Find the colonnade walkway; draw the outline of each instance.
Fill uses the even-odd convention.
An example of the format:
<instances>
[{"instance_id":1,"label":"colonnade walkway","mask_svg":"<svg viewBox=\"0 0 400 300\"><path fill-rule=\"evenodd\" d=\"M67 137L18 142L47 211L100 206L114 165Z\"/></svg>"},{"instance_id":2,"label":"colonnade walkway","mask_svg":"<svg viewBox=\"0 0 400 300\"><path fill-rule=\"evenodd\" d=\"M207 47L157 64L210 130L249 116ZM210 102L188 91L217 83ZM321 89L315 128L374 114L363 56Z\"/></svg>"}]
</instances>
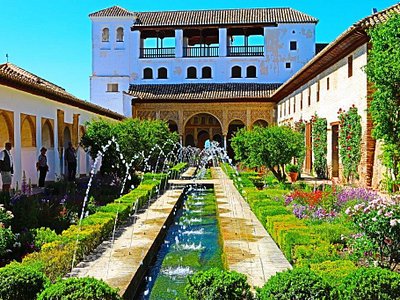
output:
<instances>
[{"instance_id":1,"label":"colonnade walkway","mask_svg":"<svg viewBox=\"0 0 400 300\"><path fill-rule=\"evenodd\" d=\"M250 207L235 187L233 183L223 171L220 167L211 168L211 173L214 180L214 187L217 199L220 228L223 244L223 249L229 269L245 274L248 278L248 283L253 286L262 287L267 280L276 273L291 268L291 266L279 248L251 210Z\"/></svg>"}]
</instances>

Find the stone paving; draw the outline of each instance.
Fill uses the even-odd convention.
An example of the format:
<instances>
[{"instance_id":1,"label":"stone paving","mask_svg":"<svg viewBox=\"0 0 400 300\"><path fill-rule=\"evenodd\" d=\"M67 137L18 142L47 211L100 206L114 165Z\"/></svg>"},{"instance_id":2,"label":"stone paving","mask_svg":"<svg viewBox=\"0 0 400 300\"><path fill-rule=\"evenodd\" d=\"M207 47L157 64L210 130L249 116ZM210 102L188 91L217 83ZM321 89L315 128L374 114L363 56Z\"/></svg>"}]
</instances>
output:
<instances>
[{"instance_id":1,"label":"stone paving","mask_svg":"<svg viewBox=\"0 0 400 300\"><path fill-rule=\"evenodd\" d=\"M194 177L196 173L197 167L189 167L181 176L182 179L190 179Z\"/></svg>"},{"instance_id":2,"label":"stone paving","mask_svg":"<svg viewBox=\"0 0 400 300\"><path fill-rule=\"evenodd\" d=\"M143 278L141 278L146 271L146 264L152 260L152 255L157 254L158 246L156 240L157 236L166 232L168 226L166 226L167 220L173 217L173 212L174 208L182 194L184 190L169 190L159 198L144 212L138 215L136 222L122 229L112 245L110 241L105 242L97 248L95 252L84 261L77 265L68 276L83 277L89 276L102 279L113 287L119 289L121 294L128 298L126 293L133 294Z\"/></svg>"},{"instance_id":3,"label":"stone paving","mask_svg":"<svg viewBox=\"0 0 400 300\"><path fill-rule=\"evenodd\" d=\"M279 248L259 221L251 210L248 204L243 198L234 186L233 181L228 178L221 168L212 168L212 175L216 182L214 186L217 199L220 225L224 251L227 264L230 269L247 275L249 284L260 287L273 275L278 272L291 268L291 266Z\"/></svg>"}]
</instances>

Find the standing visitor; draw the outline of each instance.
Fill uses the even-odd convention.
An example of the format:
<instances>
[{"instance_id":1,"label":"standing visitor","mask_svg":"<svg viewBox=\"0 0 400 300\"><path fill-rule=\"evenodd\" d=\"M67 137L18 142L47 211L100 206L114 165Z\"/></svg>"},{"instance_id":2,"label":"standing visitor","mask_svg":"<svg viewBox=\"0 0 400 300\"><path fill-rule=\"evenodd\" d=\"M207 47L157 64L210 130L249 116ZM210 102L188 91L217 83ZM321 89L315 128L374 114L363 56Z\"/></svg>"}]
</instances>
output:
<instances>
[{"instance_id":1,"label":"standing visitor","mask_svg":"<svg viewBox=\"0 0 400 300\"><path fill-rule=\"evenodd\" d=\"M0 152L0 168L2 180L2 188L3 192L9 192L12 180L13 170L13 158L10 151L12 147L11 143L7 142L6 144L5 142L5 148L4 150Z\"/></svg>"},{"instance_id":2,"label":"standing visitor","mask_svg":"<svg viewBox=\"0 0 400 300\"><path fill-rule=\"evenodd\" d=\"M39 187L44 187L45 182L45 178L47 173L49 169L48 167L46 154L47 150L45 147L42 147L40 151L41 153L38 158L37 164L36 165L37 169L39 172Z\"/></svg>"},{"instance_id":3,"label":"standing visitor","mask_svg":"<svg viewBox=\"0 0 400 300\"><path fill-rule=\"evenodd\" d=\"M68 147L66 150L65 157L66 163L67 161L68 175L68 181L74 181L76 176L77 161L76 152L71 142L68 143Z\"/></svg>"}]
</instances>

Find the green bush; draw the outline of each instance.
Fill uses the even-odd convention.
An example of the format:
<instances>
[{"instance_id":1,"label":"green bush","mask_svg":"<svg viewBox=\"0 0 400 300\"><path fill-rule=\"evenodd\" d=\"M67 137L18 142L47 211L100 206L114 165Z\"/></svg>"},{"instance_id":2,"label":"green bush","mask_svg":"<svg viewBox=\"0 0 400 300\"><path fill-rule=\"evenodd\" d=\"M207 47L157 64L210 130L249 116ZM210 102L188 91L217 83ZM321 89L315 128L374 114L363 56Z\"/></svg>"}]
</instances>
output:
<instances>
[{"instance_id":1,"label":"green bush","mask_svg":"<svg viewBox=\"0 0 400 300\"><path fill-rule=\"evenodd\" d=\"M136 201L139 201L139 207L145 203L145 202L155 190L160 181L158 180L149 180L149 183L139 185L136 189L111 203L99 209L99 211L83 219L80 227L76 225L71 226L60 234L57 238L42 245L41 251L32 253L25 257L22 264L29 266L33 264L40 264L42 272L52 280L64 275L71 268L74 255L76 252L75 263L79 262L85 255L93 251L112 231L117 210L119 213L119 220L122 221L127 218Z\"/></svg>"},{"instance_id":2,"label":"green bush","mask_svg":"<svg viewBox=\"0 0 400 300\"><path fill-rule=\"evenodd\" d=\"M189 300L207 299L210 300L233 300L237 299L244 300L253 298L250 288L245 275L232 271L226 271L215 268L212 268L206 271L200 271L196 273L188 278L188 283L185 288L185 292Z\"/></svg>"},{"instance_id":3,"label":"green bush","mask_svg":"<svg viewBox=\"0 0 400 300\"><path fill-rule=\"evenodd\" d=\"M41 248L43 244L52 242L58 239L58 237L57 233L49 228L45 228L43 227L41 228L33 229L31 230L34 236L34 244L37 249L41 249Z\"/></svg>"},{"instance_id":4,"label":"green bush","mask_svg":"<svg viewBox=\"0 0 400 300\"><path fill-rule=\"evenodd\" d=\"M348 260L337 260L335 261L325 261L321 263L311 264L310 269L325 279L333 285L339 285L342 279L344 278L352 272L356 270L357 268L353 262Z\"/></svg>"},{"instance_id":5,"label":"green bush","mask_svg":"<svg viewBox=\"0 0 400 300\"><path fill-rule=\"evenodd\" d=\"M295 269L278 273L270 278L264 286L260 289L258 289L257 293L260 300L292 300L331 299L330 294L332 289L328 283L326 282L319 276L309 269Z\"/></svg>"},{"instance_id":6,"label":"green bush","mask_svg":"<svg viewBox=\"0 0 400 300\"><path fill-rule=\"evenodd\" d=\"M25 266L19 263L11 263L11 264L1 269L0 270L0 299L5 300L29 300L36 299L37 294L41 292L49 282L49 281L42 272L39 271L37 267L33 266Z\"/></svg>"},{"instance_id":7,"label":"green bush","mask_svg":"<svg viewBox=\"0 0 400 300\"><path fill-rule=\"evenodd\" d=\"M70 278L65 280L61 280L52 285L48 287L39 295L38 300L118 300L123 299L118 295L117 291L109 286L104 282L100 280L93 278L85 277L87 278Z\"/></svg>"},{"instance_id":8,"label":"green bush","mask_svg":"<svg viewBox=\"0 0 400 300\"><path fill-rule=\"evenodd\" d=\"M295 246L293 250L293 259L297 266L308 266L312 263L317 263L329 260L336 260L340 258L335 247L331 244L321 240L314 244L302 245Z\"/></svg>"},{"instance_id":9,"label":"green bush","mask_svg":"<svg viewBox=\"0 0 400 300\"><path fill-rule=\"evenodd\" d=\"M377 299L382 300L387 300L400 299L400 274L385 269L377 268L361 268L348 275L334 293L334 297L337 299L346 300L373 300Z\"/></svg>"}]
</instances>

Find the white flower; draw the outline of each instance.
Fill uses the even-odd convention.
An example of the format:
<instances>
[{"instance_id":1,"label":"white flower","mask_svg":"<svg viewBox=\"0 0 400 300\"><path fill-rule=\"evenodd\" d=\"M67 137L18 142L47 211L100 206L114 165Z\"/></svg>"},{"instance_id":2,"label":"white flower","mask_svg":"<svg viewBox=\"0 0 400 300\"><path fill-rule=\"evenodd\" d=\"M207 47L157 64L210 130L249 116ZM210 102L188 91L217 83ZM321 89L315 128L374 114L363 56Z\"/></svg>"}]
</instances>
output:
<instances>
[{"instance_id":1,"label":"white flower","mask_svg":"<svg viewBox=\"0 0 400 300\"><path fill-rule=\"evenodd\" d=\"M376 216L375 218L374 216L372 219L373 222L376 222L377 220Z\"/></svg>"},{"instance_id":2,"label":"white flower","mask_svg":"<svg viewBox=\"0 0 400 300\"><path fill-rule=\"evenodd\" d=\"M393 227L397 225L398 220L394 219L393 219L391 220L390 221L390 226Z\"/></svg>"}]
</instances>

